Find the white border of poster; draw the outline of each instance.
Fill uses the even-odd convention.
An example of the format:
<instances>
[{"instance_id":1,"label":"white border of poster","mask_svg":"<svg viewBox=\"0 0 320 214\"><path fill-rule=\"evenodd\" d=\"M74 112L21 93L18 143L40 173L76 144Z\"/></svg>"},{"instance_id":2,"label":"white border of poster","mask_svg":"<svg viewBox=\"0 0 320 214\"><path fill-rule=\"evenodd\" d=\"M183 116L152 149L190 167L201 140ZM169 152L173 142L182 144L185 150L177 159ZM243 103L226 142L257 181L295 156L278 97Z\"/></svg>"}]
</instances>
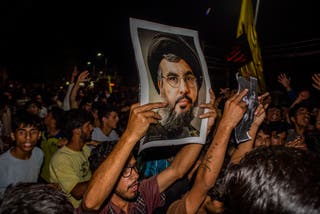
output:
<instances>
[{"instance_id":1,"label":"white border of poster","mask_svg":"<svg viewBox=\"0 0 320 214\"><path fill-rule=\"evenodd\" d=\"M190 46L194 48L199 58L202 72L202 81L201 88L198 89L198 101L195 107L195 117L191 123L196 127L198 127L199 133L199 137L190 137L177 139L167 140L151 141L142 145L143 138L140 142L139 152L147 148L154 147L178 145L194 143L204 144L206 139L207 121L209 119L199 119L198 115L205 112L197 106L202 103L208 103L210 100L209 89L211 86L206 63L199 41L198 32L194 30L170 26L152 22L133 18L130 18L130 30L132 43L133 45L136 62L138 68L140 81L140 103L144 104L152 102L158 102L163 100L158 93L152 80L147 64L147 51L153 36L158 33L166 33L180 36L187 39Z\"/></svg>"}]
</instances>

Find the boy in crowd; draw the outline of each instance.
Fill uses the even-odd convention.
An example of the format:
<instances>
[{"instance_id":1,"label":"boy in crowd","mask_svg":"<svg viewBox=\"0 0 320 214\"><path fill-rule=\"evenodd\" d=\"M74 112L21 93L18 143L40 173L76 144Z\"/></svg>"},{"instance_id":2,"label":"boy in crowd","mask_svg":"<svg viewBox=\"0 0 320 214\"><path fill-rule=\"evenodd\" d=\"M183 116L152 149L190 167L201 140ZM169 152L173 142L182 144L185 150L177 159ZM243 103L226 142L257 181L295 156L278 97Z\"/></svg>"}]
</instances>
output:
<instances>
[{"instance_id":1,"label":"boy in crowd","mask_svg":"<svg viewBox=\"0 0 320 214\"><path fill-rule=\"evenodd\" d=\"M13 119L12 127L11 138L14 143L14 146L6 152L0 155L0 195L2 195L4 191L9 184L14 184L20 182L37 182L43 160L43 153L41 149L37 147L35 147L37 143L41 136L41 121L39 116L30 114L25 112L21 112L16 115Z\"/></svg>"}]
</instances>

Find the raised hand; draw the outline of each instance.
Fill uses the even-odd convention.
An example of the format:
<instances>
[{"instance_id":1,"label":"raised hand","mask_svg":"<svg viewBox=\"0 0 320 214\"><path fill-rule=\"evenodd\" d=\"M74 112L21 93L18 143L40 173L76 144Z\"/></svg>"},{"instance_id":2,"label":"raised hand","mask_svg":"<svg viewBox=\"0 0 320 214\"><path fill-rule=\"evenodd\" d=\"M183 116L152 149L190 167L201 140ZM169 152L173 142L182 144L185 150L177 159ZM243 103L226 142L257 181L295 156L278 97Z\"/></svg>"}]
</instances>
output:
<instances>
[{"instance_id":1,"label":"raised hand","mask_svg":"<svg viewBox=\"0 0 320 214\"><path fill-rule=\"evenodd\" d=\"M278 78L278 82L282 84L287 90L291 89L291 84L290 86L291 82L291 79L286 76L287 75L283 73L279 75Z\"/></svg>"},{"instance_id":2,"label":"raised hand","mask_svg":"<svg viewBox=\"0 0 320 214\"><path fill-rule=\"evenodd\" d=\"M242 118L247 109L247 104L241 99L248 93L248 89L245 89L242 91L238 94L238 93L234 95L226 101L221 122L222 124L222 122L231 127L234 128Z\"/></svg>"},{"instance_id":3,"label":"raised hand","mask_svg":"<svg viewBox=\"0 0 320 214\"><path fill-rule=\"evenodd\" d=\"M292 147L304 150L307 150L307 146L304 142L304 137L300 136L299 136L294 140L290 141L284 145L287 147Z\"/></svg>"},{"instance_id":4,"label":"raised hand","mask_svg":"<svg viewBox=\"0 0 320 214\"><path fill-rule=\"evenodd\" d=\"M256 125L258 128L261 125L264 120L266 116L266 109L267 109L269 104L265 102L265 99L269 96L269 92L267 92L258 97L258 102L259 104L256 110L255 109L254 118L252 125Z\"/></svg>"},{"instance_id":5,"label":"raised hand","mask_svg":"<svg viewBox=\"0 0 320 214\"><path fill-rule=\"evenodd\" d=\"M151 123L155 124L159 122L158 121L162 119L160 115L157 112L153 111L154 109L161 108L165 107L168 104L164 102L159 102L155 103L151 103L143 105L138 104L133 104L130 109L130 113L128 121L127 127L123 135L133 137L133 139L137 141L144 135L148 128Z\"/></svg>"},{"instance_id":6,"label":"raised hand","mask_svg":"<svg viewBox=\"0 0 320 214\"><path fill-rule=\"evenodd\" d=\"M199 118L203 119L204 118L208 118L207 129L207 134L209 133L215 122L215 120L218 114L217 113L217 109L215 107L215 100L216 98L214 93L212 89L210 87L209 91L210 97L210 101L209 103L201 104L200 105L201 108L205 108L209 110L208 111L204 113L199 115Z\"/></svg>"},{"instance_id":7,"label":"raised hand","mask_svg":"<svg viewBox=\"0 0 320 214\"><path fill-rule=\"evenodd\" d=\"M73 83L75 79L79 72L77 66L74 66L71 77L71 83Z\"/></svg>"},{"instance_id":8,"label":"raised hand","mask_svg":"<svg viewBox=\"0 0 320 214\"><path fill-rule=\"evenodd\" d=\"M312 75L312 82L313 80L312 86L318 90L320 90L320 73L319 73Z\"/></svg>"},{"instance_id":9,"label":"raised hand","mask_svg":"<svg viewBox=\"0 0 320 214\"><path fill-rule=\"evenodd\" d=\"M90 78L88 78L90 73L88 73L90 72L86 70L86 71L81 72L78 77L77 82L78 84L82 82L86 82L90 80Z\"/></svg>"}]
</instances>

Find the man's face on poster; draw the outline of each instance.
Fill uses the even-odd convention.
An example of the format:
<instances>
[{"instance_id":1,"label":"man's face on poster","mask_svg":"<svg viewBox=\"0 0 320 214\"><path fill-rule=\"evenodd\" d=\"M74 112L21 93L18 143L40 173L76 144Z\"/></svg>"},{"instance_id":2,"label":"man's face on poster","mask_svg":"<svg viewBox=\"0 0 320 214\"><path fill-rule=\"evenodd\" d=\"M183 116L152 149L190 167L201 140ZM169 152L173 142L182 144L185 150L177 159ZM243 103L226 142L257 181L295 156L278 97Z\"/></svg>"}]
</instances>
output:
<instances>
[{"instance_id":1,"label":"man's face on poster","mask_svg":"<svg viewBox=\"0 0 320 214\"><path fill-rule=\"evenodd\" d=\"M168 103L168 107L174 111L178 115L192 111L193 108L197 99L198 90L197 85L196 77L193 72L191 68L185 60L181 59L176 62L171 62L165 59L161 60L159 67L161 71L161 80L158 81L158 86L160 90L160 96L164 98Z\"/></svg>"}]
</instances>

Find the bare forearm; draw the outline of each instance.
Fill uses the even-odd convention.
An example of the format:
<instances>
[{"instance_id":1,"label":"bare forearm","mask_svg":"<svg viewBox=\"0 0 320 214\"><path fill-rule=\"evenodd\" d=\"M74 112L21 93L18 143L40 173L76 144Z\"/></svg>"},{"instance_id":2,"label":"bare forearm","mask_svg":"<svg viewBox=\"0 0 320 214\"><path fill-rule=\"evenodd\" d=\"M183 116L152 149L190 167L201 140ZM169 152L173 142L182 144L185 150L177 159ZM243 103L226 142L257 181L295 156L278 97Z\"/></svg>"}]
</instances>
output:
<instances>
[{"instance_id":1,"label":"bare forearm","mask_svg":"<svg viewBox=\"0 0 320 214\"><path fill-rule=\"evenodd\" d=\"M73 87L71 91L70 98L70 108L78 108L78 105L76 101L76 98L79 87L79 83L77 82Z\"/></svg>"},{"instance_id":2,"label":"bare forearm","mask_svg":"<svg viewBox=\"0 0 320 214\"><path fill-rule=\"evenodd\" d=\"M196 179L196 183L201 183L201 187L202 185L206 191L210 189L214 184L222 166L230 136L233 128L223 124L220 125L222 126L219 126L215 136L210 146L207 151L203 160L199 167L199 170Z\"/></svg>"},{"instance_id":3,"label":"bare forearm","mask_svg":"<svg viewBox=\"0 0 320 214\"><path fill-rule=\"evenodd\" d=\"M223 124L223 120L219 126L215 136L201 164L200 164L195 183L187 197L186 205L188 213L196 213L205 197L209 189L213 187L220 172L224 159L226 150L231 133L233 128Z\"/></svg>"},{"instance_id":4,"label":"bare forearm","mask_svg":"<svg viewBox=\"0 0 320 214\"><path fill-rule=\"evenodd\" d=\"M159 187L159 191L162 192L164 191L172 184L177 180L183 177L189 170L195 162L201 150L202 146L201 144L189 144L187 145L186 145L178 152L170 166L161 173L159 174L157 178Z\"/></svg>"},{"instance_id":5,"label":"bare forearm","mask_svg":"<svg viewBox=\"0 0 320 214\"><path fill-rule=\"evenodd\" d=\"M106 198L110 195L127 160L136 142L137 141L127 138L124 132L124 134L119 141L115 146L113 150L109 155L107 159L103 162L95 172L92 177L89 184L88 189L85 195L83 201L84 208L96 210L99 209L102 204Z\"/></svg>"}]
</instances>

